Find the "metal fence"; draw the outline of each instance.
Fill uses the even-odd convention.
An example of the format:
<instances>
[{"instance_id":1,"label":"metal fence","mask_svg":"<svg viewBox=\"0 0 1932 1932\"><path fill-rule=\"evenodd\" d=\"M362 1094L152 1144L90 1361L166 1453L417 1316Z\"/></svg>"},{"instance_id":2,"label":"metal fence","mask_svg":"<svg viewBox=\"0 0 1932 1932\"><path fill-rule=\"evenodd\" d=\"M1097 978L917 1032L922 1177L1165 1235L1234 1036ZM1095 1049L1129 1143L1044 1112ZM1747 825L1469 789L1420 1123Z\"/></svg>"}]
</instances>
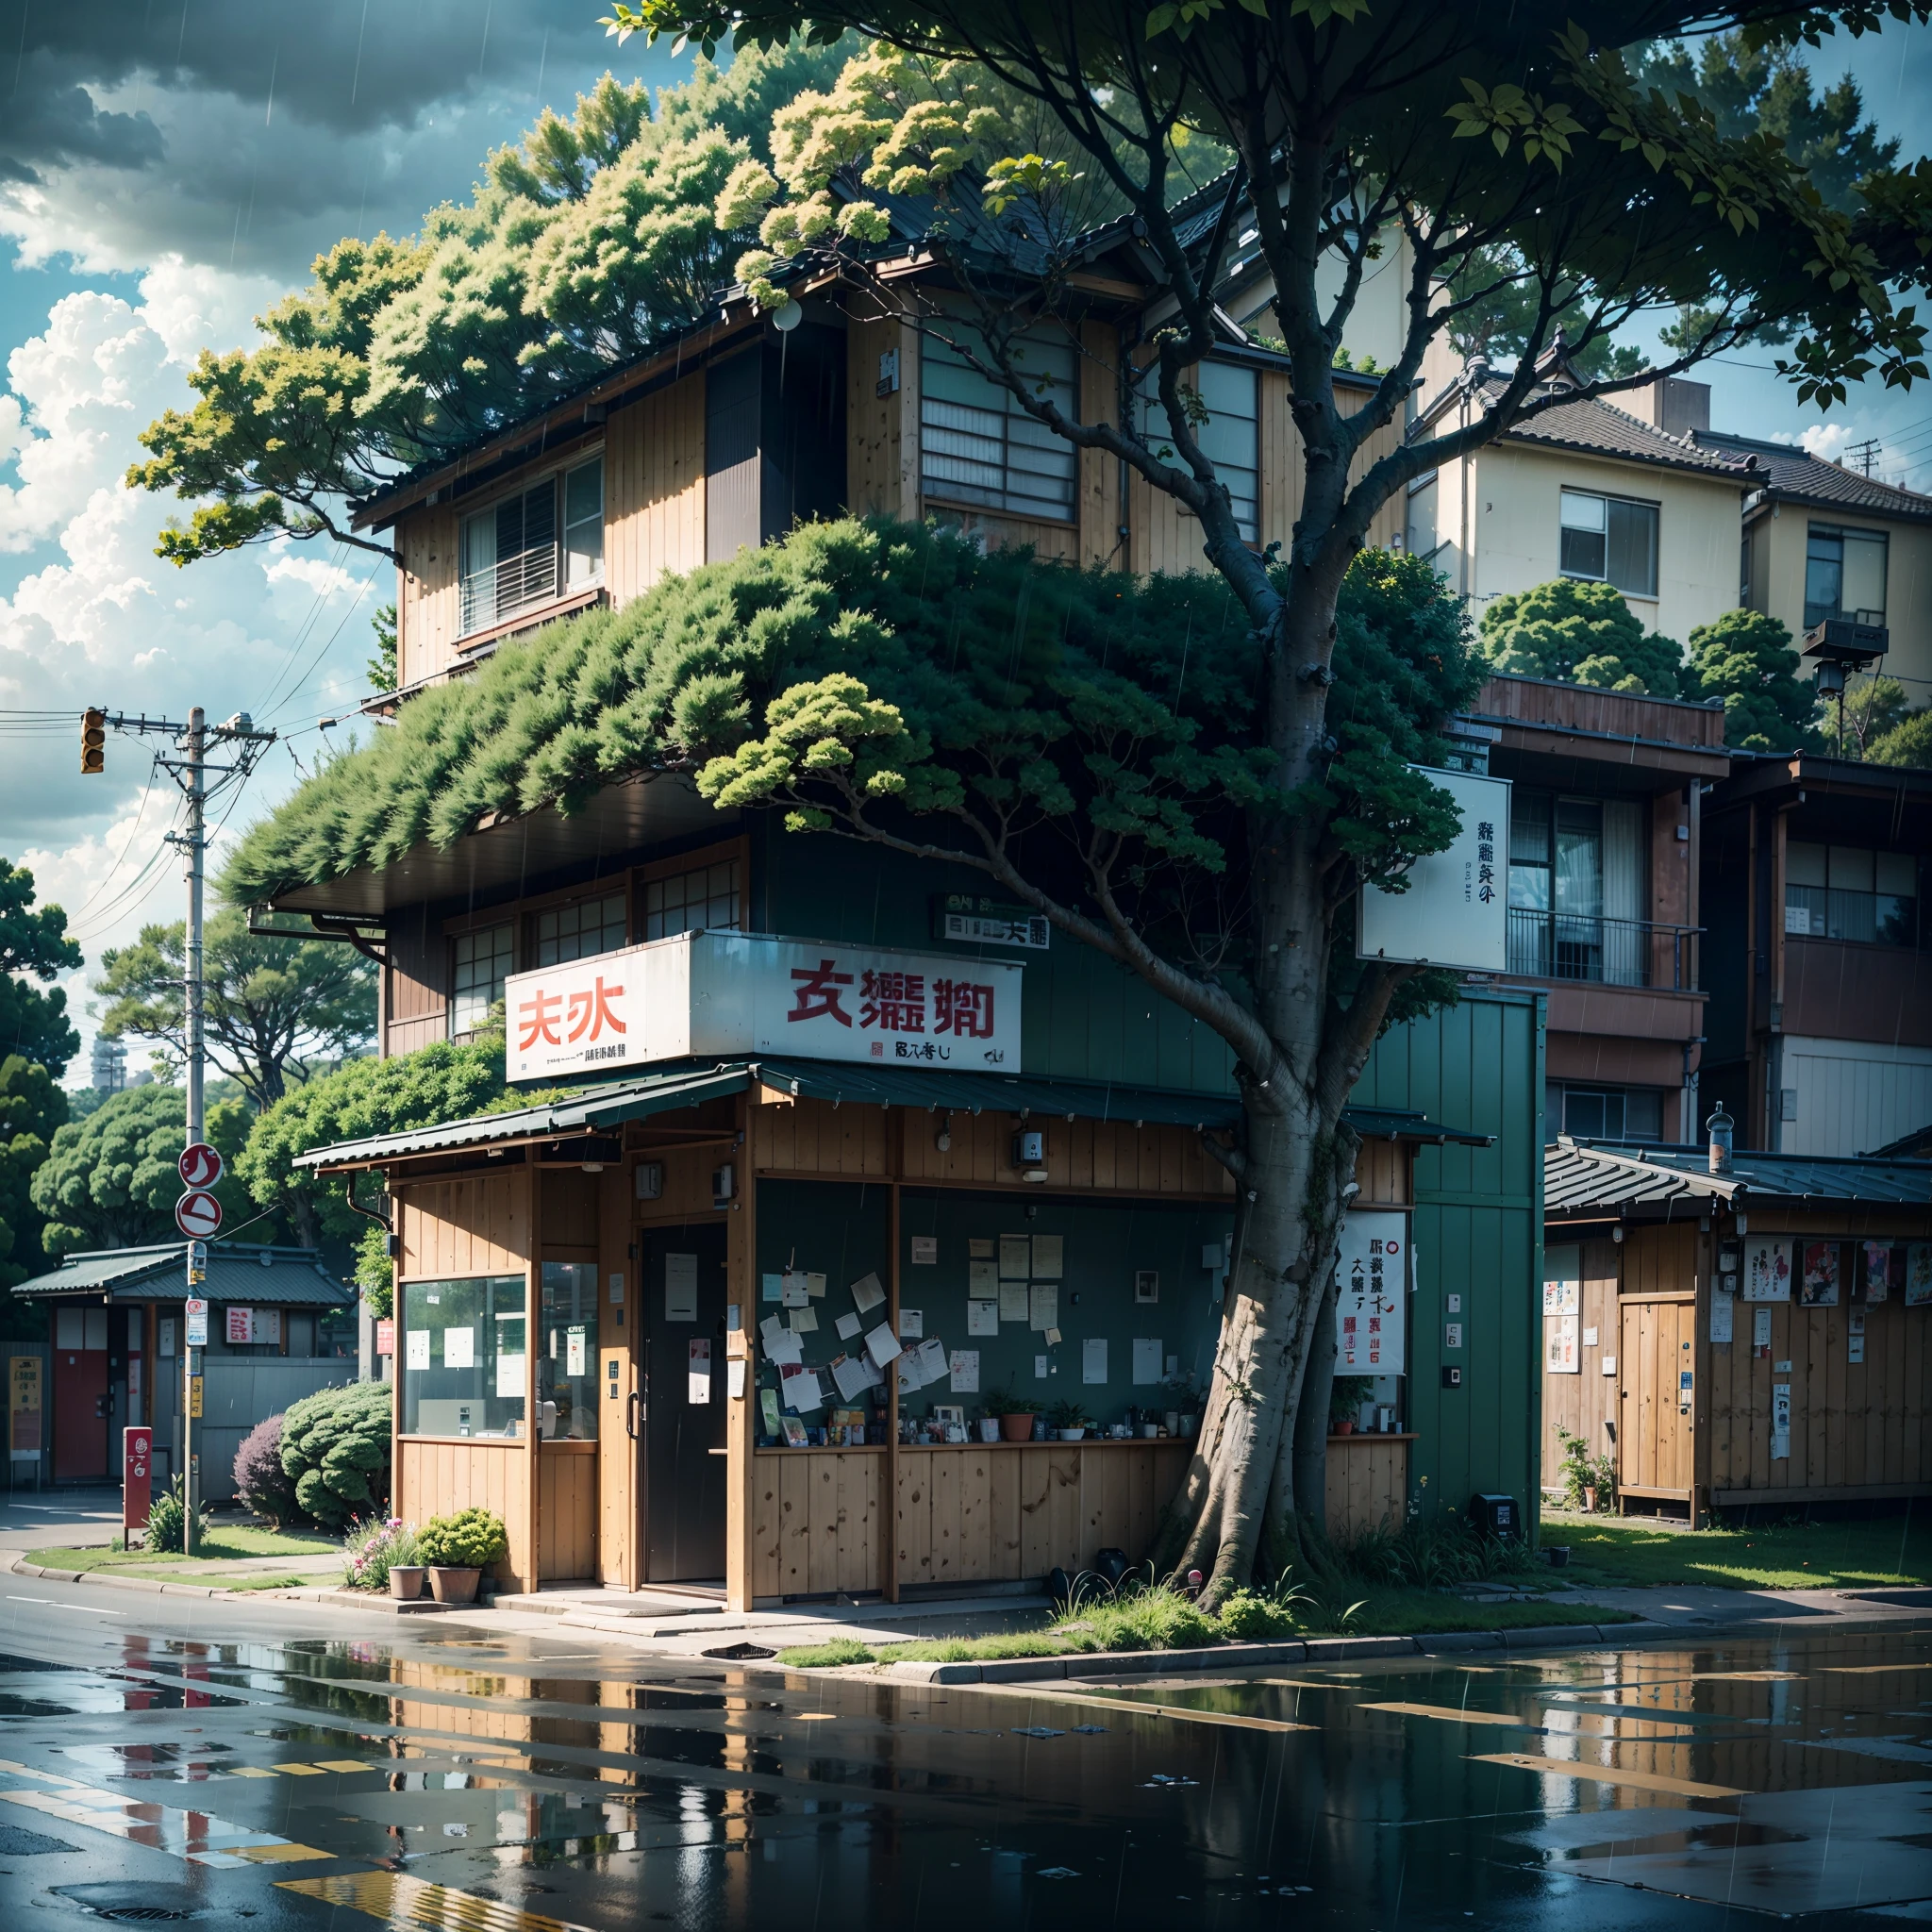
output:
<instances>
[{"instance_id":1,"label":"metal fence","mask_svg":"<svg viewBox=\"0 0 1932 1932\"><path fill-rule=\"evenodd\" d=\"M1508 969L1514 975L1687 991L1695 986L1696 959L1692 942L1702 928L1512 907L1507 913Z\"/></svg>"}]
</instances>

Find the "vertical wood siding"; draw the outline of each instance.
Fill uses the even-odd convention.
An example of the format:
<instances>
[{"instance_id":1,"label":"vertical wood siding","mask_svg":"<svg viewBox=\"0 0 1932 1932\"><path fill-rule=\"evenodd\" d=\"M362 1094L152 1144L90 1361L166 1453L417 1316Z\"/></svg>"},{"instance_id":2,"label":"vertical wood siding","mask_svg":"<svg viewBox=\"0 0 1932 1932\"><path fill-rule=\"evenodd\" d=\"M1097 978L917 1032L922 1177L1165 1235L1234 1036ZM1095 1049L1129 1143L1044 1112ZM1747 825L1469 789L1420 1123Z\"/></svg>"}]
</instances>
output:
<instances>
[{"instance_id":1,"label":"vertical wood siding","mask_svg":"<svg viewBox=\"0 0 1932 1932\"><path fill-rule=\"evenodd\" d=\"M705 559L705 377L701 371L609 417L606 437L606 582L612 604L620 606L646 591L667 574L692 570Z\"/></svg>"},{"instance_id":2,"label":"vertical wood siding","mask_svg":"<svg viewBox=\"0 0 1932 1932\"><path fill-rule=\"evenodd\" d=\"M398 670L402 686L412 685L445 669L456 658L459 618L458 518L454 507L446 505L412 512L399 522L394 535L401 557L397 584Z\"/></svg>"},{"instance_id":3,"label":"vertical wood siding","mask_svg":"<svg viewBox=\"0 0 1932 1932\"><path fill-rule=\"evenodd\" d=\"M540 1573L544 1583L595 1579L598 1507L598 1450L595 1444L541 1443L538 1460L540 1487L538 1517Z\"/></svg>"},{"instance_id":4,"label":"vertical wood siding","mask_svg":"<svg viewBox=\"0 0 1932 1932\"><path fill-rule=\"evenodd\" d=\"M852 509L858 515L880 514L915 522L920 517L918 418L919 414L920 341L916 331L892 319L848 324L847 492ZM879 357L893 346L899 349L900 390L883 398L876 394Z\"/></svg>"},{"instance_id":5,"label":"vertical wood siding","mask_svg":"<svg viewBox=\"0 0 1932 1932\"><path fill-rule=\"evenodd\" d=\"M403 1244L401 1274L403 1279L433 1279L523 1272L529 1259L530 1217L524 1176L511 1170L503 1174L432 1182L398 1182L397 1192Z\"/></svg>"},{"instance_id":6,"label":"vertical wood siding","mask_svg":"<svg viewBox=\"0 0 1932 1932\"><path fill-rule=\"evenodd\" d=\"M535 1573L527 1533L529 1457L524 1441L448 1441L403 1438L396 1446L394 1509L398 1515L420 1525L430 1517L479 1506L501 1517L508 1530L508 1554L492 1571L501 1582L519 1591L529 1589Z\"/></svg>"},{"instance_id":7,"label":"vertical wood siding","mask_svg":"<svg viewBox=\"0 0 1932 1932\"><path fill-rule=\"evenodd\" d=\"M1405 1437L1364 1434L1329 1438L1326 1446L1324 1496L1326 1535L1344 1544L1370 1531L1399 1532L1407 1519L1409 1443Z\"/></svg>"},{"instance_id":8,"label":"vertical wood siding","mask_svg":"<svg viewBox=\"0 0 1932 1932\"><path fill-rule=\"evenodd\" d=\"M1619 1417L1618 1377L1601 1373L1604 1357L1616 1358L1621 1345L1621 1318L1619 1312L1619 1245L1606 1239L1580 1243L1579 1374L1542 1374L1541 1488L1553 1496L1562 1492L1563 1432L1584 1439L1592 1457L1615 1453L1615 1425ZM1561 1243L1560 1232L1551 1229L1550 1245ZM1593 1343L1585 1339L1594 1330L1597 1339Z\"/></svg>"}]
</instances>

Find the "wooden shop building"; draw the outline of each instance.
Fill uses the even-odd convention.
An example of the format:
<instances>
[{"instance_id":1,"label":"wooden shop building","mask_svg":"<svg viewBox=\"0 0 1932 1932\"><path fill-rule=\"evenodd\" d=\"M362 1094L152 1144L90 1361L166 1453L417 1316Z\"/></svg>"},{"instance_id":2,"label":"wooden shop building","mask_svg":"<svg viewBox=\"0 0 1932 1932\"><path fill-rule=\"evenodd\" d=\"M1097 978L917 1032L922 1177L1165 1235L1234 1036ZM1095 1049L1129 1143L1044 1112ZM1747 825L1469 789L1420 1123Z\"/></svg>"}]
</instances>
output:
<instances>
[{"instance_id":1,"label":"wooden shop building","mask_svg":"<svg viewBox=\"0 0 1932 1932\"><path fill-rule=\"evenodd\" d=\"M1841 1159L1739 1151L1716 1173L1707 1147L1609 1145L1563 1140L1546 1152L1542 1490L1561 1493L1562 1433L1584 1439L1591 1456L1614 1455L1621 1507L1686 1515L1700 1526L1717 1510L1903 1499L1932 1494L1932 1162L1873 1157Z\"/></svg>"}]
</instances>

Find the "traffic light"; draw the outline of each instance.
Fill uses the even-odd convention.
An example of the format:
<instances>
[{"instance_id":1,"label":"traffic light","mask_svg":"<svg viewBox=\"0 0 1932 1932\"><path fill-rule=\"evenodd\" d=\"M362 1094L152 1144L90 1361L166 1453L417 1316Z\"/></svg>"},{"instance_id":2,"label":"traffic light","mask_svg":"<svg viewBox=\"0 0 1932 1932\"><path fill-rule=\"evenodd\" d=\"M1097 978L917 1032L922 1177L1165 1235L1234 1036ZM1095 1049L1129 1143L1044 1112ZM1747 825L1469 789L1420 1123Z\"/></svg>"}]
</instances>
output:
<instances>
[{"instance_id":1,"label":"traffic light","mask_svg":"<svg viewBox=\"0 0 1932 1932\"><path fill-rule=\"evenodd\" d=\"M82 729L81 770L84 774L98 774L104 773L104 753L106 731L106 714L104 709L90 708L83 711Z\"/></svg>"}]
</instances>

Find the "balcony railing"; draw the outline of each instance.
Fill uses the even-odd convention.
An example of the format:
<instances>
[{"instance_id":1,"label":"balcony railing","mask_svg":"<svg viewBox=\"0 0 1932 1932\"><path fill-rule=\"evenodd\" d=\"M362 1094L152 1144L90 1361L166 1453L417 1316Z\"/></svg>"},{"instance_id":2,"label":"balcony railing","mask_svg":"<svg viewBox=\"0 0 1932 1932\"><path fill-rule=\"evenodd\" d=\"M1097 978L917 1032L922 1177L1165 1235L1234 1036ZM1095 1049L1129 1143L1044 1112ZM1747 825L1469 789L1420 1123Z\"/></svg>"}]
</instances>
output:
<instances>
[{"instance_id":1,"label":"balcony railing","mask_svg":"<svg viewBox=\"0 0 1932 1932\"><path fill-rule=\"evenodd\" d=\"M1694 941L1702 928L1511 907L1508 910L1508 968L1512 974L1540 978L1677 991L1694 990L1696 974Z\"/></svg>"},{"instance_id":2,"label":"balcony railing","mask_svg":"<svg viewBox=\"0 0 1932 1932\"><path fill-rule=\"evenodd\" d=\"M521 608L553 599L558 589L558 554L555 542L540 544L502 558L491 567L464 576L461 581L459 635L465 636L512 615Z\"/></svg>"}]
</instances>

